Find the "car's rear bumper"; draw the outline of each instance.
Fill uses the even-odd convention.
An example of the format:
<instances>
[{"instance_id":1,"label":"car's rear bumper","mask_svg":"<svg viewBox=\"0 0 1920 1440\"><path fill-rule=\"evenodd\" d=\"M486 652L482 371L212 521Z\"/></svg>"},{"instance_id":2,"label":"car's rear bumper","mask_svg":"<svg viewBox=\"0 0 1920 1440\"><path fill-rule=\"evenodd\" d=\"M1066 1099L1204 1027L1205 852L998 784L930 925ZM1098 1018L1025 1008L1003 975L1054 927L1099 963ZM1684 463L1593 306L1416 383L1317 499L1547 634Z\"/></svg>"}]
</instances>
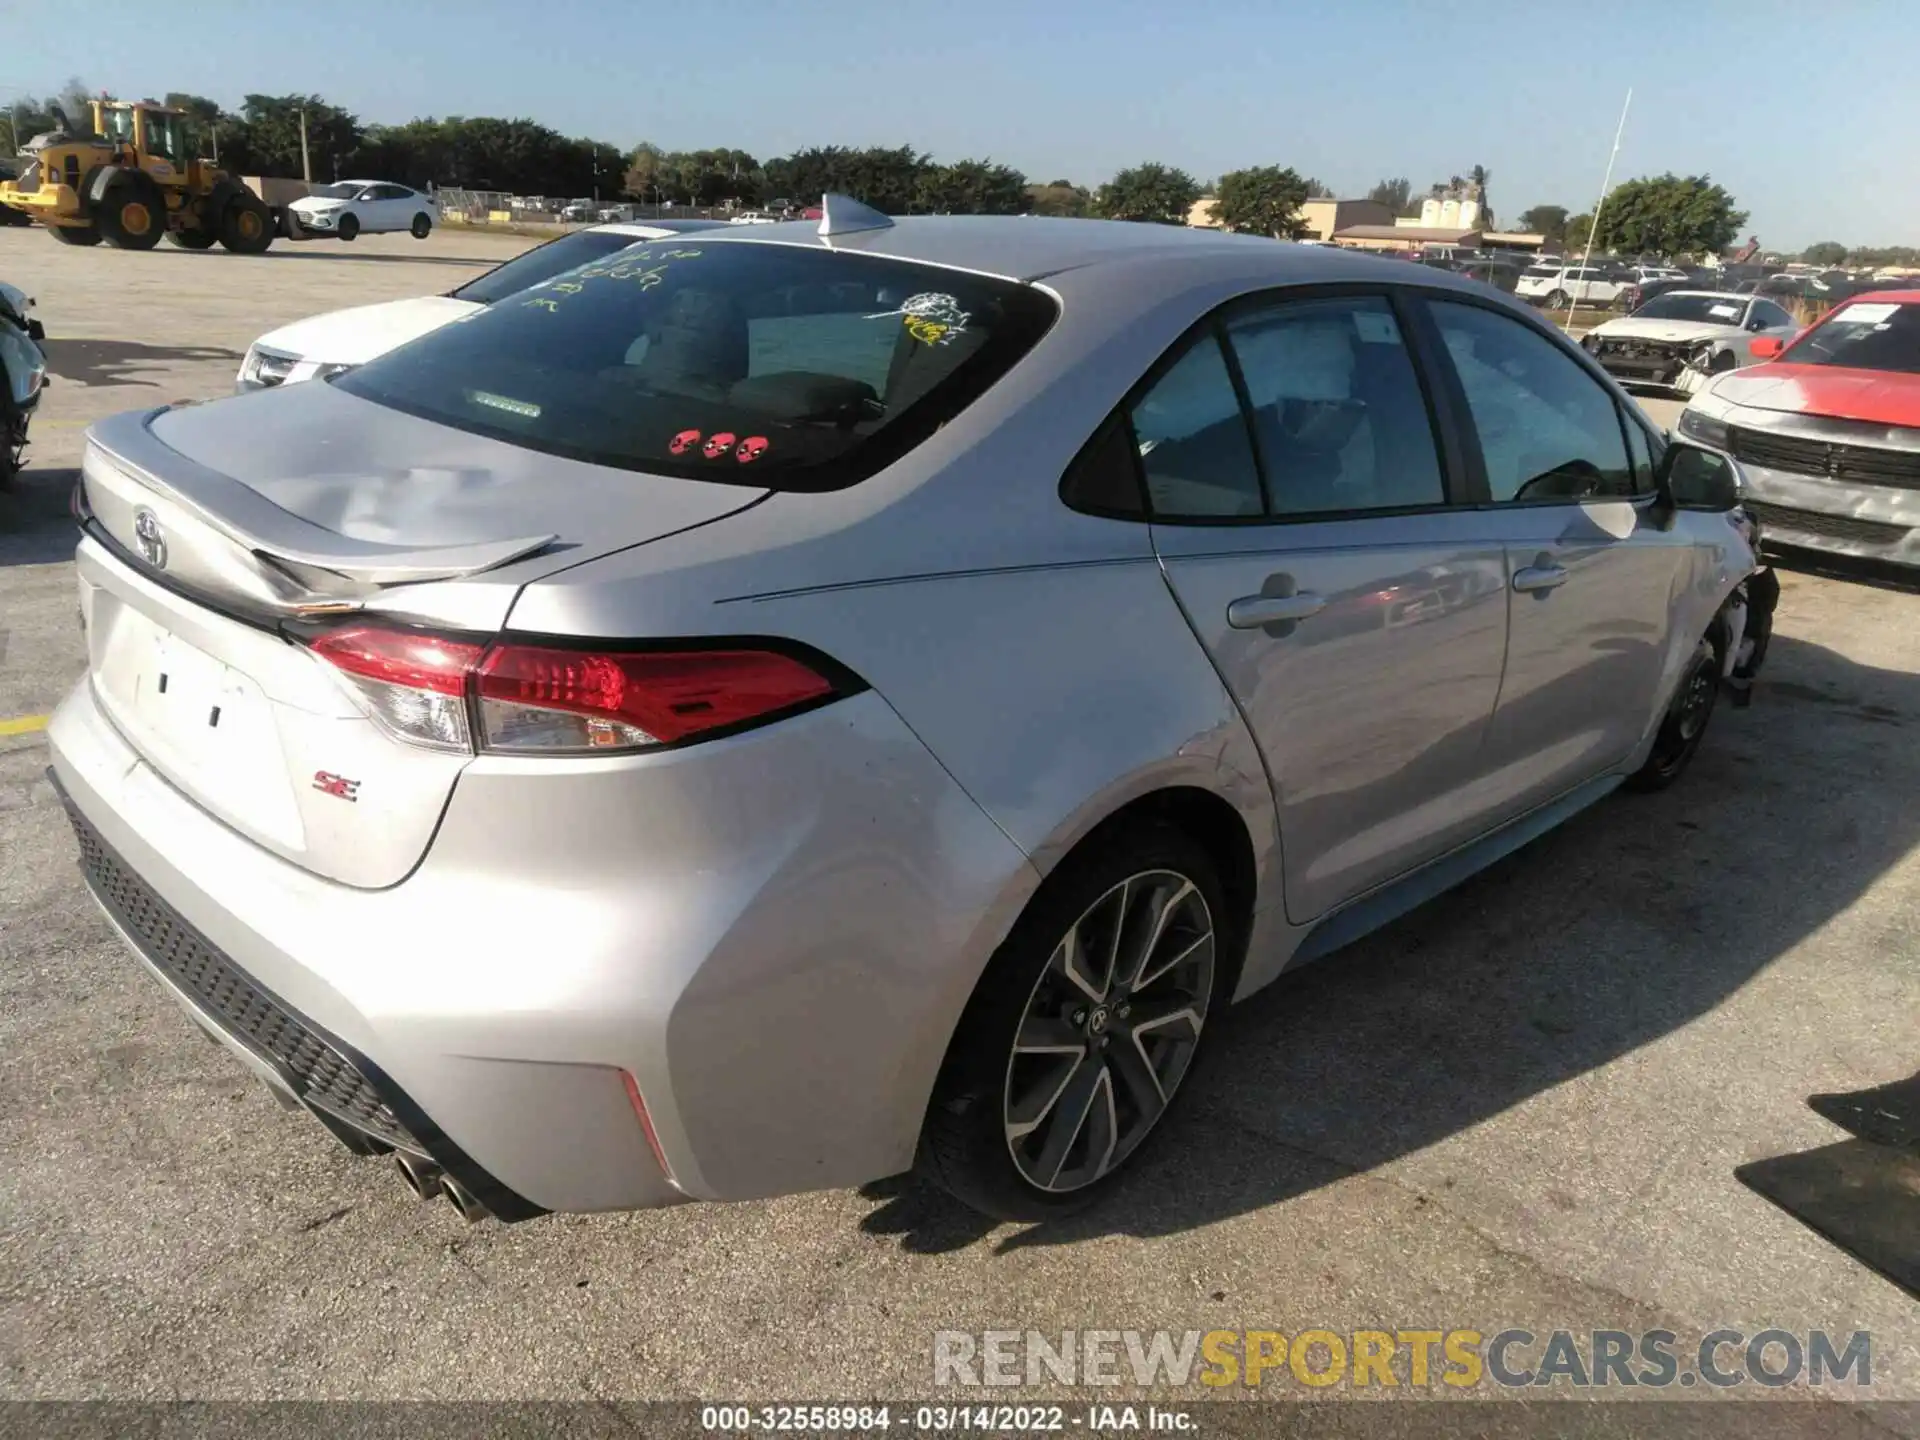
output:
<instances>
[{"instance_id":1,"label":"car's rear bumper","mask_svg":"<svg viewBox=\"0 0 1920 1440\"><path fill-rule=\"evenodd\" d=\"M641 1208L692 1198L741 1198L864 1182L908 1167L944 1046L974 981L1038 876L877 695L868 693L763 730L689 750L585 765L476 760L459 782L428 856L405 882L382 891L354 890L313 876L221 825L160 779L120 737L83 679L50 725L55 778L74 816L89 884L110 918L177 998L273 1088L313 1110L349 1144L362 1137L433 1158L497 1214ZM632 1076L670 1173L656 1159L626 1086Z\"/></svg>"}]
</instances>

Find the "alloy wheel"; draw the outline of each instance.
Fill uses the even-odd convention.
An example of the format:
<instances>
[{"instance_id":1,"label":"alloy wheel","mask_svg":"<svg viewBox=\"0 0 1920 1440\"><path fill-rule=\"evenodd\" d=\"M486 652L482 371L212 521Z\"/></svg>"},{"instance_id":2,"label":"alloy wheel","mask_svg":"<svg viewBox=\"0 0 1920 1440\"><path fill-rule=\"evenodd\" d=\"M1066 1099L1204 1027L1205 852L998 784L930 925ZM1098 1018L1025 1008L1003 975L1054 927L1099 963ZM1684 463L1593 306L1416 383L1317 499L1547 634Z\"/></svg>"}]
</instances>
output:
<instances>
[{"instance_id":1,"label":"alloy wheel","mask_svg":"<svg viewBox=\"0 0 1920 1440\"><path fill-rule=\"evenodd\" d=\"M1112 887L1084 912L1055 946L1021 1013L1003 1089L1003 1124L1007 1147L1022 1178L1043 1191L1064 1194L1094 1184L1123 1161L1156 1125L1192 1062L1212 995L1216 945L1214 922L1203 894L1188 877L1168 869L1140 872Z\"/></svg>"}]
</instances>

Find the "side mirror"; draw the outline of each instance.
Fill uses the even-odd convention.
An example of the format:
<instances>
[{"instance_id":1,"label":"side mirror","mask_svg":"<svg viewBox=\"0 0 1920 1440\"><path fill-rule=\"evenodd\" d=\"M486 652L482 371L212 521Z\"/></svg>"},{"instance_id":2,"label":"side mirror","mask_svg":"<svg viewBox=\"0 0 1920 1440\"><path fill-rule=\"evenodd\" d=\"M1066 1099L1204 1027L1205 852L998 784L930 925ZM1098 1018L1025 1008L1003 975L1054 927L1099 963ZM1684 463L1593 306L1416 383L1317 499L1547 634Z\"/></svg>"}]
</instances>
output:
<instances>
[{"instance_id":1,"label":"side mirror","mask_svg":"<svg viewBox=\"0 0 1920 1440\"><path fill-rule=\"evenodd\" d=\"M1745 487L1739 467L1728 455L1681 440L1675 440L1665 451L1656 477L1659 490L1673 509L1726 514L1740 505Z\"/></svg>"},{"instance_id":2,"label":"side mirror","mask_svg":"<svg viewBox=\"0 0 1920 1440\"><path fill-rule=\"evenodd\" d=\"M1751 355L1758 360L1776 360L1783 352L1785 344L1779 336L1759 336L1752 341L1749 347Z\"/></svg>"}]
</instances>

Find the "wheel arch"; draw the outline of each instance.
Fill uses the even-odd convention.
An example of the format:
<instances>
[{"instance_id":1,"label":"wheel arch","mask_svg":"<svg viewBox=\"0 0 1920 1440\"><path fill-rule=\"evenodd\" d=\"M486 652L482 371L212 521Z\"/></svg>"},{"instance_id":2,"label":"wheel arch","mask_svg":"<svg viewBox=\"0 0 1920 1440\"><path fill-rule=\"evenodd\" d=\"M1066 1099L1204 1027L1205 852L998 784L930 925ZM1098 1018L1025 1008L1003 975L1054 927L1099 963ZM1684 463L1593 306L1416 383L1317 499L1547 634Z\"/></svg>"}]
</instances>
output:
<instances>
[{"instance_id":1,"label":"wheel arch","mask_svg":"<svg viewBox=\"0 0 1920 1440\"><path fill-rule=\"evenodd\" d=\"M1232 943L1217 990L1220 995L1232 998L1238 985L1260 886L1260 871L1253 838L1244 816L1233 804L1215 792L1190 784L1173 784L1145 792L1118 807L1082 836L1061 861L1105 844L1110 837L1130 827L1160 825L1177 830L1200 845L1215 865L1230 911Z\"/></svg>"}]
</instances>

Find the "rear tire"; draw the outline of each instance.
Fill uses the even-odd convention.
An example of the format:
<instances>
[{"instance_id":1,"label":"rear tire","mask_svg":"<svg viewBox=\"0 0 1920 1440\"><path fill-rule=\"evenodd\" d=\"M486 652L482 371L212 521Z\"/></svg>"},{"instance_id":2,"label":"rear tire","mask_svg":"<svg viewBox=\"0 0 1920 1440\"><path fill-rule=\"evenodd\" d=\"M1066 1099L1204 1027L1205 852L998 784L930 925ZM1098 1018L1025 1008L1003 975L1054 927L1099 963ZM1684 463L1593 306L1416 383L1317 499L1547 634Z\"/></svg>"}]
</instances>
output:
<instances>
[{"instance_id":1,"label":"rear tire","mask_svg":"<svg viewBox=\"0 0 1920 1440\"><path fill-rule=\"evenodd\" d=\"M203 251L211 248L216 242L216 236L205 229L170 230L166 237L169 243L179 248L194 251Z\"/></svg>"},{"instance_id":2,"label":"rear tire","mask_svg":"<svg viewBox=\"0 0 1920 1440\"><path fill-rule=\"evenodd\" d=\"M339 239L344 242L351 242L357 237L361 227L357 217L350 213L343 216L338 223L337 232Z\"/></svg>"},{"instance_id":3,"label":"rear tire","mask_svg":"<svg viewBox=\"0 0 1920 1440\"><path fill-rule=\"evenodd\" d=\"M147 185L122 182L109 189L96 209L99 232L109 245L122 250L146 251L156 247L166 230L165 202Z\"/></svg>"},{"instance_id":4,"label":"rear tire","mask_svg":"<svg viewBox=\"0 0 1920 1440\"><path fill-rule=\"evenodd\" d=\"M1711 719L1719 695L1722 660L1720 649L1710 638L1701 637L1682 675L1645 765L1626 780L1626 788L1645 793L1663 790L1677 781L1696 755Z\"/></svg>"},{"instance_id":5,"label":"rear tire","mask_svg":"<svg viewBox=\"0 0 1920 1440\"><path fill-rule=\"evenodd\" d=\"M80 247L90 247L100 244L101 236L99 231L93 224L84 226L48 226L49 233L59 242L68 245Z\"/></svg>"},{"instance_id":6,"label":"rear tire","mask_svg":"<svg viewBox=\"0 0 1920 1440\"><path fill-rule=\"evenodd\" d=\"M250 255L264 253L272 243L274 227L271 213L262 202L249 194L232 199L221 212L219 224L219 242L231 252Z\"/></svg>"},{"instance_id":7,"label":"rear tire","mask_svg":"<svg viewBox=\"0 0 1920 1440\"><path fill-rule=\"evenodd\" d=\"M423 212L416 215L411 223L410 232L415 240L423 240L429 237L432 227L431 218Z\"/></svg>"},{"instance_id":8,"label":"rear tire","mask_svg":"<svg viewBox=\"0 0 1920 1440\"><path fill-rule=\"evenodd\" d=\"M964 1203L998 1220L1039 1221L1071 1214L1107 1192L1163 1124L1191 1067L1216 1002L1224 1006L1237 956L1238 929L1209 853L1188 835L1165 824L1124 825L1070 856L1050 875L986 967L948 1048L924 1122L916 1168Z\"/></svg>"}]
</instances>

